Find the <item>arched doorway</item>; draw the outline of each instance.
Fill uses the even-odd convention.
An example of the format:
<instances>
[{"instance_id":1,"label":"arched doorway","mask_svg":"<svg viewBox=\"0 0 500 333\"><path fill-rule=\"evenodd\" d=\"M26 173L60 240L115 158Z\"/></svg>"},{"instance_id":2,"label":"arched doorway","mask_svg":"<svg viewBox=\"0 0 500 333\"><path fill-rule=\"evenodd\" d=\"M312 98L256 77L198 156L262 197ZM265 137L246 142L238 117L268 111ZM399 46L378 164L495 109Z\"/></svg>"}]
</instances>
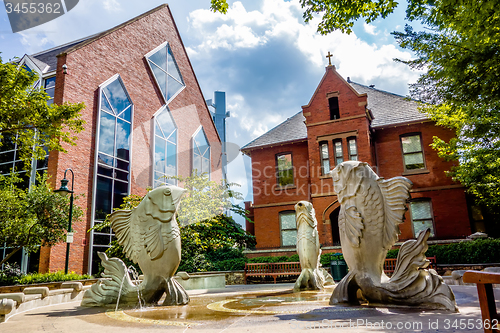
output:
<instances>
[{"instance_id":1,"label":"arched doorway","mask_svg":"<svg viewBox=\"0 0 500 333\"><path fill-rule=\"evenodd\" d=\"M339 245L340 245L340 235L338 222L338 218L340 210L340 206L339 206L330 213L329 217L331 225L332 235L332 241L334 246Z\"/></svg>"}]
</instances>

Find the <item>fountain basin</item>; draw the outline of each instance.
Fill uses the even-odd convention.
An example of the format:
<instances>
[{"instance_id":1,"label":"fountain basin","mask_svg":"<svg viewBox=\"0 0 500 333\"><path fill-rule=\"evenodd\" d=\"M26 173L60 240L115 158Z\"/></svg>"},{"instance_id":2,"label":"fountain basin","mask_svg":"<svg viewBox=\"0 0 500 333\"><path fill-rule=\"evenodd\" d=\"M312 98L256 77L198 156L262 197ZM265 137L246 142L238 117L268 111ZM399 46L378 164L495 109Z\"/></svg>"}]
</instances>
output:
<instances>
[{"instance_id":1,"label":"fountain basin","mask_svg":"<svg viewBox=\"0 0 500 333\"><path fill-rule=\"evenodd\" d=\"M218 289L225 288L225 273L218 273L214 274L193 275L189 274L189 279L184 279L179 276L173 276L182 286L185 290L206 289Z\"/></svg>"}]
</instances>

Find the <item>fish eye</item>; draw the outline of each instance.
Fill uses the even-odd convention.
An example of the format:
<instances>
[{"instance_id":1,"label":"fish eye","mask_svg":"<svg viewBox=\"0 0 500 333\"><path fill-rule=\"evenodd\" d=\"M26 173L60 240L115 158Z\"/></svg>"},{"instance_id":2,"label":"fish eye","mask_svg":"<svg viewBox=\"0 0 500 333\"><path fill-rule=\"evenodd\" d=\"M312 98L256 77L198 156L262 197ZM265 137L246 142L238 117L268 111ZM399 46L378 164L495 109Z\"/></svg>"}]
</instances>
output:
<instances>
[{"instance_id":1,"label":"fish eye","mask_svg":"<svg viewBox=\"0 0 500 333\"><path fill-rule=\"evenodd\" d=\"M166 195L170 195L171 193L171 191L168 187L166 190L165 188L164 194Z\"/></svg>"}]
</instances>

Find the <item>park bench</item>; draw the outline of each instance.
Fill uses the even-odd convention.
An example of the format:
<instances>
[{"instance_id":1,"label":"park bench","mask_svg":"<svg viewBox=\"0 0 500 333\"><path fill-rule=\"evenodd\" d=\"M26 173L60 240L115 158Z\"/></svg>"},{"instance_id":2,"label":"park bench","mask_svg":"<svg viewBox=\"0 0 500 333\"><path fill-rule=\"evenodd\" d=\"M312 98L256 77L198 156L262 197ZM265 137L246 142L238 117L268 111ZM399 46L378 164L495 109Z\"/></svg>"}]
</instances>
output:
<instances>
[{"instance_id":1,"label":"park bench","mask_svg":"<svg viewBox=\"0 0 500 333\"><path fill-rule=\"evenodd\" d=\"M389 259L385 259L384 266L384 271L387 276L391 276L393 274L396 267L396 263L397 259L395 258L387 258ZM430 262L428 268L436 269L436 257L434 256L432 257L427 257L427 258Z\"/></svg>"},{"instance_id":2,"label":"park bench","mask_svg":"<svg viewBox=\"0 0 500 333\"><path fill-rule=\"evenodd\" d=\"M279 262L277 263L246 263L244 271L245 272L244 281L245 285L247 282L247 277L250 276L260 276L258 277L272 276L275 284L277 277L282 276L300 275L301 271L300 262Z\"/></svg>"},{"instance_id":3,"label":"park bench","mask_svg":"<svg viewBox=\"0 0 500 333\"><path fill-rule=\"evenodd\" d=\"M485 333L498 332L500 327L499 320L500 322L500 317L497 312L494 293L493 290L493 284L500 284L500 273L476 271L466 271L463 276L463 281L466 283L475 283L477 286L479 300L482 317L483 328Z\"/></svg>"}]
</instances>

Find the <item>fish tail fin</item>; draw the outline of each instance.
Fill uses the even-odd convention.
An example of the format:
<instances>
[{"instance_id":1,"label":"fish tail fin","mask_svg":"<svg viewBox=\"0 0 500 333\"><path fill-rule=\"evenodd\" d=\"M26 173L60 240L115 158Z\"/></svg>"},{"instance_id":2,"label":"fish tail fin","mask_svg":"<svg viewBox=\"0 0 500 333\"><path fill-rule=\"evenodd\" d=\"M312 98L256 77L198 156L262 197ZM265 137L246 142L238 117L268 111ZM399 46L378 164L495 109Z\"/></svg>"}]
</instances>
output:
<instances>
[{"instance_id":1,"label":"fish tail fin","mask_svg":"<svg viewBox=\"0 0 500 333\"><path fill-rule=\"evenodd\" d=\"M84 293L81 305L88 307L117 303L119 295L120 297L120 301L125 303L138 302L138 298L137 293L138 287L134 285L127 272L127 268L124 262L117 258L108 258L104 252L98 252L98 255L101 259L102 264L104 268L104 273L101 275L106 279L101 279L93 285Z\"/></svg>"},{"instance_id":2,"label":"fish tail fin","mask_svg":"<svg viewBox=\"0 0 500 333\"><path fill-rule=\"evenodd\" d=\"M324 283L324 278L322 272L318 269L306 268L301 271L301 273L295 283L293 291L296 292L302 290L318 290L323 289Z\"/></svg>"},{"instance_id":3,"label":"fish tail fin","mask_svg":"<svg viewBox=\"0 0 500 333\"><path fill-rule=\"evenodd\" d=\"M356 274L352 271L349 271L347 275L337 284L331 296L329 304L332 305L340 303L345 303L358 304L359 302L357 298L357 292L359 288L356 282L355 278Z\"/></svg>"},{"instance_id":4,"label":"fish tail fin","mask_svg":"<svg viewBox=\"0 0 500 333\"><path fill-rule=\"evenodd\" d=\"M183 305L188 304L190 299L187 293L180 283L172 277L167 280L165 291L166 295L162 305L166 306L175 305Z\"/></svg>"}]
</instances>

